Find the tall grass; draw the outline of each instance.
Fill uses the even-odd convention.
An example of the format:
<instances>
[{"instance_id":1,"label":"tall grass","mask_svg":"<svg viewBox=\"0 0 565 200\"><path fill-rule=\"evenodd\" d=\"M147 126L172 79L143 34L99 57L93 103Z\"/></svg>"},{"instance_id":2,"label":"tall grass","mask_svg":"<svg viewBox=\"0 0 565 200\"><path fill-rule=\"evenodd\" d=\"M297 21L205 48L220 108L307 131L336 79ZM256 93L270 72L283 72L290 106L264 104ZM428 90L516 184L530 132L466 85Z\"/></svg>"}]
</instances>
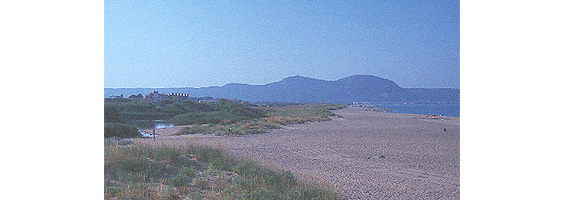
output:
<instances>
[{"instance_id":1,"label":"tall grass","mask_svg":"<svg viewBox=\"0 0 565 200\"><path fill-rule=\"evenodd\" d=\"M258 118L248 118L230 121L228 117L219 117L215 120L211 120L207 119L212 113L202 117L201 119L213 123L202 125L197 125L183 128L178 134L180 135L200 133L203 134L230 135L252 134L263 133L271 129L275 129L285 125L294 124L302 124L312 122L326 121L331 120L331 117L342 117L330 110L334 110L344 108L344 106L329 104L293 104L291 105L265 107L261 109L264 117ZM220 119L224 119L224 121L220 121Z\"/></svg>"},{"instance_id":2,"label":"tall grass","mask_svg":"<svg viewBox=\"0 0 565 200\"><path fill-rule=\"evenodd\" d=\"M224 124L231 124L261 118L266 116L264 111L237 103L232 101L223 99L215 104L206 104L194 102L189 100L165 103L161 102L154 103L150 101L123 99L119 100L115 99L105 99L104 108L104 123L116 123L127 124L137 126L146 126L147 121L156 120L167 120L176 125ZM116 129L114 125L110 125L109 131L116 130L106 135L128 135L132 133L120 129ZM114 132L120 130L123 132Z\"/></svg>"},{"instance_id":3,"label":"tall grass","mask_svg":"<svg viewBox=\"0 0 565 200\"><path fill-rule=\"evenodd\" d=\"M278 107L272 107L264 108L268 115L272 117L278 117L295 119L300 118L307 121L321 121L330 120L330 117L339 116L330 110L335 110L340 109L346 107L341 105L327 104L302 104L300 105L294 105Z\"/></svg>"},{"instance_id":4,"label":"tall grass","mask_svg":"<svg viewBox=\"0 0 565 200\"><path fill-rule=\"evenodd\" d=\"M182 199L186 198L195 199L209 198L216 199L337 199L336 195L332 192L323 188L298 182L292 173L285 171L279 171L263 167L253 161L237 159L221 150L208 147L174 147L137 144L125 146L121 145L105 146L105 161L104 165L105 171L105 199Z\"/></svg>"},{"instance_id":5,"label":"tall grass","mask_svg":"<svg viewBox=\"0 0 565 200\"><path fill-rule=\"evenodd\" d=\"M119 123L104 123L104 136L105 138L114 137L141 137L141 135L135 126Z\"/></svg>"},{"instance_id":6,"label":"tall grass","mask_svg":"<svg viewBox=\"0 0 565 200\"><path fill-rule=\"evenodd\" d=\"M263 111L240 104L227 100L222 99L218 104L213 104L213 111L197 112L192 112L184 114L178 115L170 119L171 122L176 125L201 124L228 124L233 123L265 117L266 116Z\"/></svg>"},{"instance_id":7,"label":"tall grass","mask_svg":"<svg viewBox=\"0 0 565 200\"><path fill-rule=\"evenodd\" d=\"M167 104L154 103L146 101L136 100L127 100L115 101L108 98L105 102L105 122L110 123L116 123L140 126L139 120L144 120L167 119L172 123L176 125L193 125L182 130L179 134L210 133L218 135L230 135L263 133L271 129L278 128L282 125L299 124L331 120L331 117L341 117L331 111L345 107L340 105L326 104L298 104L278 105L274 104L268 107L258 108L249 107L229 100L222 99L216 104L203 104L190 101L174 102ZM135 137L131 129L119 128L114 124L109 124L108 133L104 136Z\"/></svg>"}]
</instances>

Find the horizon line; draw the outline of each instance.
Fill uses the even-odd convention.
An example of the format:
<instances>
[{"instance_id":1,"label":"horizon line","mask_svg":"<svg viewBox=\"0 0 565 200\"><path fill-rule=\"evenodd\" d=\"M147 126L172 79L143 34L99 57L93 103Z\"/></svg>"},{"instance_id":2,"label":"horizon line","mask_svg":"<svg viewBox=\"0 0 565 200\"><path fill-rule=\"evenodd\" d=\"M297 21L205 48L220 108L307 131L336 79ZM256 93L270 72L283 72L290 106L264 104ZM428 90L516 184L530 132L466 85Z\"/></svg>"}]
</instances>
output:
<instances>
[{"instance_id":1,"label":"horizon line","mask_svg":"<svg viewBox=\"0 0 565 200\"><path fill-rule=\"evenodd\" d=\"M309 77L301 75L294 75L286 77L281 80L258 85L245 83L238 83L230 82L232 83L227 83L221 86L203 86L199 87L185 86L177 86L155 87L151 87L153 86L145 87L104 87L104 89L142 89L147 88L156 89L160 88L164 89L171 88L191 88L195 89L213 87L222 87L231 84L240 84L244 85L261 86L269 84L283 81L285 79L293 77L301 77L331 82L340 80L346 78L356 76L371 76L391 81L398 85L395 81L388 79L380 77L381 76L362 74L358 74L356 75L352 75L341 78L334 80L327 80L316 78ZM461 88L445 87L435 87L431 88L421 87L402 87L400 88L407 89L459 89Z\"/></svg>"}]
</instances>

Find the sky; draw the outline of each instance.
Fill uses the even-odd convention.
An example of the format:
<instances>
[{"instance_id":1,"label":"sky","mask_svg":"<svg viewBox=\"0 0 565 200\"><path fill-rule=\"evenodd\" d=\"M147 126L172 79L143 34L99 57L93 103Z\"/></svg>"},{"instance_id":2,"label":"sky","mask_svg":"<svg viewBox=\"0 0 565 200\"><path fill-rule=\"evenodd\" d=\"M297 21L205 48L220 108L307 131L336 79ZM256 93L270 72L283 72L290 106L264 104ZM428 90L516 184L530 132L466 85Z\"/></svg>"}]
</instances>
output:
<instances>
[{"instance_id":1,"label":"sky","mask_svg":"<svg viewBox=\"0 0 565 200\"><path fill-rule=\"evenodd\" d=\"M406 88L459 88L460 77L459 0L433 0L325 1L204 1L188 0L154 1L128 1L104 0L104 87L110 88L155 87L195 87L220 86L230 83L263 84L279 81L286 77L297 75L326 80L335 80L353 75L374 75L391 80Z\"/></svg>"}]
</instances>

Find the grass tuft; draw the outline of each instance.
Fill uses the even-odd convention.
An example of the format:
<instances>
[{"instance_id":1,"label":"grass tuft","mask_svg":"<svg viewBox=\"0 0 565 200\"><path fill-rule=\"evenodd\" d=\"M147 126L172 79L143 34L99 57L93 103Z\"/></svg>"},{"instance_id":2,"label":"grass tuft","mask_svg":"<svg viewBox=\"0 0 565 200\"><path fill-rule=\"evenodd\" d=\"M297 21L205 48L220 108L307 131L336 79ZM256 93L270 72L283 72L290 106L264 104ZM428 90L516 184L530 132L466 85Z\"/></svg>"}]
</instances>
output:
<instances>
[{"instance_id":1,"label":"grass tuft","mask_svg":"<svg viewBox=\"0 0 565 200\"><path fill-rule=\"evenodd\" d=\"M105 184L105 199L198 199L202 198L223 199L337 199L336 195L328 190L316 186L300 184L291 173L286 171L281 172L263 167L253 161L237 159L220 150L208 147L196 147L176 148L164 146L156 146L136 144L132 145L119 145L105 146L104 166Z\"/></svg>"},{"instance_id":2,"label":"grass tuft","mask_svg":"<svg viewBox=\"0 0 565 200\"><path fill-rule=\"evenodd\" d=\"M298 105L290 105L271 107L264 107L261 109L265 116L261 118L247 118L244 120L233 120L235 119L221 121L217 120L203 120L214 123L210 124L201 124L183 128L177 135L195 134L197 133L204 134L229 135L259 134L267 132L270 129L277 129L283 126L293 124L303 124L311 122L318 122L331 120L331 117L341 117L330 110L342 109L344 106L329 104L300 104Z\"/></svg>"}]
</instances>

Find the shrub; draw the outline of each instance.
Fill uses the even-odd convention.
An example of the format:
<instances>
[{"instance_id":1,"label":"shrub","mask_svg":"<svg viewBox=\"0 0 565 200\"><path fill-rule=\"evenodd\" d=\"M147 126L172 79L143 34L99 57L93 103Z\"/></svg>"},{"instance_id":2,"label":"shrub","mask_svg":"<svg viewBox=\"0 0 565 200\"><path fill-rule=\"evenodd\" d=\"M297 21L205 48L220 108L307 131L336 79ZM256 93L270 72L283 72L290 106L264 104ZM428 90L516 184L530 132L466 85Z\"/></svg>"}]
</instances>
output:
<instances>
[{"instance_id":1,"label":"shrub","mask_svg":"<svg viewBox=\"0 0 565 200\"><path fill-rule=\"evenodd\" d=\"M197 125L193 125L195 126L188 127L184 127L178 134L178 135L195 134L210 134L215 132L215 128L209 127L211 126Z\"/></svg>"},{"instance_id":2,"label":"shrub","mask_svg":"<svg viewBox=\"0 0 565 200\"><path fill-rule=\"evenodd\" d=\"M104 123L104 136L105 138L116 137L122 137L126 138L137 137L141 137L141 133L139 132L135 126L119 123Z\"/></svg>"},{"instance_id":3,"label":"shrub","mask_svg":"<svg viewBox=\"0 0 565 200\"><path fill-rule=\"evenodd\" d=\"M182 114L173 117L170 120L173 124L178 125L203 124L225 124L239 122L246 120L261 118L266 116L264 112L261 110L253 108L224 99L222 99L218 104L208 105L204 108L198 109L193 109L185 108L185 110L190 112ZM197 105L199 106L203 106L203 104L198 104L194 105L187 102L182 105L189 105L193 107Z\"/></svg>"},{"instance_id":4,"label":"shrub","mask_svg":"<svg viewBox=\"0 0 565 200\"><path fill-rule=\"evenodd\" d=\"M109 104L105 104L104 107L104 120L105 124L107 122L118 123L123 122L119 115L119 110L117 106L114 106Z\"/></svg>"}]
</instances>

